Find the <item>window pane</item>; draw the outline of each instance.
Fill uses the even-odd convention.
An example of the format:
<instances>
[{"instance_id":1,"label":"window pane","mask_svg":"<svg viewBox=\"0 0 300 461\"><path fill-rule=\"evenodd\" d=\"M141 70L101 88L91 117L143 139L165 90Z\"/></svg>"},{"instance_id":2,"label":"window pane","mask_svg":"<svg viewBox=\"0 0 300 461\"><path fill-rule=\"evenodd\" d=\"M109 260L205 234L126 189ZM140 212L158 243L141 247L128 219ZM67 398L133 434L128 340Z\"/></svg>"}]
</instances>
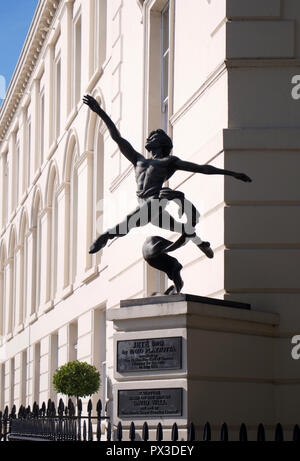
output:
<instances>
[{"instance_id":1,"label":"window pane","mask_svg":"<svg viewBox=\"0 0 300 461\"><path fill-rule=\"evenodd\" d=\"M60 134L60 125L61 117L60 119L61 107L61 63L60 59L57 63L56 70L56 109L55 107L56 113L56 136L58 137Z\"/></svg>"},{"instance_id":2,"label":"window pane","mask_svg":"<svg viewBox=\"0 0 300 461\"><path fill-rule=\"evenodd\" d=\"M40 112L40 154L41 164L43 164L44 156L44 139L45 119L45 100L44 95L43 93L41 97Z\"/></svg>"},{"instance_id":3,"label":"window pane","mask_svg":"<svg viewBox=\"0 0 300 461\"><path fill-rule=\"evenodd\" d=\"M163 73L162 92L162 101L164 101L168 96L168 87L169 81L168 83L169 77L168 79L169 75L168 69L169 65L169 54L168 54L164 56L163 61Z\"/></svg>"},{"instance_id":4,"label":"window pane","mask_svg":"<svg viewBox=\"0 0 300 461\"><path fill-rule=\"evenodd\" d=\"M81 96L81 17L77 22L75 29L75 103L76 105L79 101Z\"/></svg>"},{"instance_id":5,"label":"window pane","mask_svg":"<svg viewBox=\"0 0 300 461\"><path fill-rule=\"evenodd\" d=\"M162 43L163 55L165 52L169 47L169 6L167 6L167 7L162 14L162 32L163 30L162 37Z\"/></svg>"}]
</instances>

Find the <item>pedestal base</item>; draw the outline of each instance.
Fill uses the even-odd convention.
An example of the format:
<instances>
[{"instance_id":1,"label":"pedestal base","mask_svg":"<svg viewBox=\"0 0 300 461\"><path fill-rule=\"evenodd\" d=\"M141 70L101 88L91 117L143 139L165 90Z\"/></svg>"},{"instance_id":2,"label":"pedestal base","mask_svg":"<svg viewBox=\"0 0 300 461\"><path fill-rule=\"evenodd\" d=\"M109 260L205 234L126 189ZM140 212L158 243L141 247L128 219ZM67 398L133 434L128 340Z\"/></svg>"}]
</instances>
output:
<instances>
[{"instance_id":1,"label":"pedestal base","mask_svg":"<svg viewBox=\"0 0 300 461\"><path fill-rule=\"evenodd\" d=\"M279 315L252 311L249 305L183 294L176 295L121 301L121 309L108 310L107 317L114 323L114 377L113 422L116 426L120 420L126 430L133 420L139 432L145 420L154 429L159 422L170 432L173 422L177 423L181 434L185 439L188 423L193 422L197 430L202 429L207 421L218 430L223 422L227 423L232 433L237 430L242 422L255 426L262 421L266 424L275 424L273 383L273 341L279 322Z\"/></svg>"}]
</instances>

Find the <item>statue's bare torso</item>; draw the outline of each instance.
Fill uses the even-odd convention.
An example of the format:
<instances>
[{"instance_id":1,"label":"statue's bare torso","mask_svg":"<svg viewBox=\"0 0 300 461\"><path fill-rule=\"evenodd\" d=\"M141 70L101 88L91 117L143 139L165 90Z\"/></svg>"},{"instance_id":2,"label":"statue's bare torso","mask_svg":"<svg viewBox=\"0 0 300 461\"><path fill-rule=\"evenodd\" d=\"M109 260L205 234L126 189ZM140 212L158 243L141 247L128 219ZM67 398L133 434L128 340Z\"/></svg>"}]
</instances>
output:
<instances>
[{"instance_id":1,"label":"statue's bare torso","mask_svg":"<svg viewBox=\"0 0 300 461\"><path fill-rule=\"evenodd\" d=\"M137 195L141 198L145 198L156 197L159 193L163 186L164 182L168 180L173 175L176 170L175 163L175 157L166 157L157 159L151 158L146 158L139 154L135 166L135 174L137 186Z\"/></svg>"}]
</instances>

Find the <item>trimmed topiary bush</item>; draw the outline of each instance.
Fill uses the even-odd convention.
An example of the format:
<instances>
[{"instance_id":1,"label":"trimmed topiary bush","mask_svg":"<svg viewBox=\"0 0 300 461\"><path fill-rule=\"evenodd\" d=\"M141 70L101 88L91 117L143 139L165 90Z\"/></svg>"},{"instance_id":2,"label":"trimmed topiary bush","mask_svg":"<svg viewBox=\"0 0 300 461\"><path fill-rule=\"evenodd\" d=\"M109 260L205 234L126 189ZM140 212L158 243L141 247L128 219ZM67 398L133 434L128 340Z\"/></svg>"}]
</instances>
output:
<instances>
[{"instance_id":1,"label":"trimmed topiary bush","mask_svg":"<svg viewBox=\"0 0 300 461\"><path fill-rule=\"evenodd\" d=\"M77 398L77 402L80 397L84 397L92 395L98 391L100 386L100 374L95 367L85 362L71 361L57 369L53 376L53 384L56 391L69 397L73 396Z\"/></svg>"}]
</instances>

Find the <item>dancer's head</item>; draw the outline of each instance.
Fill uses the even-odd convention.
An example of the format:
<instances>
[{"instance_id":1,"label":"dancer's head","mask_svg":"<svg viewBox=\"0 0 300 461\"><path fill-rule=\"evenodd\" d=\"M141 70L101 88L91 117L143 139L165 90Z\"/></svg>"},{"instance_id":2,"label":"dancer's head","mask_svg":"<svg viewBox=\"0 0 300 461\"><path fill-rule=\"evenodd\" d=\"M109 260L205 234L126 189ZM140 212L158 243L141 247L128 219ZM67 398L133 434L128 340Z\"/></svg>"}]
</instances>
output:
<instances>
[{"instance_id":1,"label":"dancer's head","mask_svg":"<svg viewBox=\"0 0 300 461\"><path fill-rule=\"evenodd\" d=\"M151 132L146 140L146 144L145 148L150 152L152 152L153 157L164 157L169 155L173 147L172 139L167 135L165 131L161 129L156 130Z\"/></svg>"}]
</instances>

